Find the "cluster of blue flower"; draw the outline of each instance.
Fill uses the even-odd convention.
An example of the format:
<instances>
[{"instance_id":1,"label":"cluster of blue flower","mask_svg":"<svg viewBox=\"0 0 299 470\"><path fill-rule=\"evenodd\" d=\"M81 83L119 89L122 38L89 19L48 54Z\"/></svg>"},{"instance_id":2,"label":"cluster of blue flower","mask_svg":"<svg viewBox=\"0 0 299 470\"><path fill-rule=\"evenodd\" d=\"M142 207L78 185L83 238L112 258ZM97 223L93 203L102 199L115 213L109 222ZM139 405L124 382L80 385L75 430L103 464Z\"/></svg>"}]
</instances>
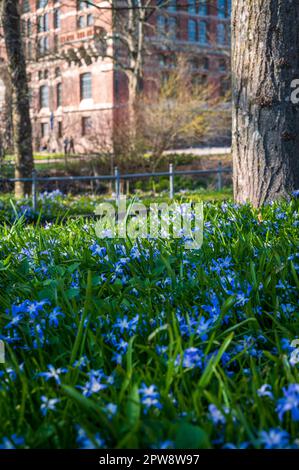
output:
<instances>
[{"instance_id":1,"label":"cluster of blue flower","mask_svg":"<svg viewBox=\"0 0 299 470\"><path fill-rule=\"evenodd\" d=\"M207 203L208 219L205 223L204 244L200 251L186 250L183 240L96 240L92 224L77 222L63 225L49 224L39 228L27 227L23 228L24 238L17 239L14 229L4 235L0 243L0 288L7 293L5 301L1 300L0 338L9 348L9 363L0 369L0 400L7 398L6 407L13 413L20 398L8 405L10 397L19 394L25 379L33 398L28 409L23 411L29 421L32 409L38 409L35 420L66 421L69 427L70 443L84 449L114 446L122 439L115 430L128 434L128 422L141 420L145 425L144 442L135 436L138 445L165 448L174 446L176 427L182 421L203 426L212 446L228 448L299 448L296 438L299 422L299 394L298 365L292 342L296 337L298 290L299 256L295 233L299 223L298 210L289 212L277 205L265 206L262 223L248 206L240 207L224 202L219 208ZM1 430L0 448L28 447L35 442L23 426L24 436L16 435L13 428L7 426ZM150 439L149 426L156 420L160 425L157 443ZM102 428L96 417L84 415L94 410L104 419ZM45 194L41 198L47 205L58 196ZM245 426L246 420L252 420L251 426ZM282 379L278 376L280 369L284 371Z\"/></svg>"}]
</instances>

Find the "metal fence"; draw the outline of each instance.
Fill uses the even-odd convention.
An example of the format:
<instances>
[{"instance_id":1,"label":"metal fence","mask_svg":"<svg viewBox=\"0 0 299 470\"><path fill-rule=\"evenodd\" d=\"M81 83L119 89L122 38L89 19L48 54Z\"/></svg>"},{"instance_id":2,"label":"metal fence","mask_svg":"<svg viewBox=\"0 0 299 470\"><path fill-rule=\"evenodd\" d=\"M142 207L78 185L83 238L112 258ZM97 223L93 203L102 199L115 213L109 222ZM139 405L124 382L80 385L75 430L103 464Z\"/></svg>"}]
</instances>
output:
<instances>
[{"instance_id":1,"label":"metal fence","mask_svg":"<svg viewBox=\"0 0 299 470\"><path fill-rule=\"evenodd\" d=\"M169 179L169 198L173 200L175 192L175 176L186 176L216 174L217 176L217 188L220 192L224 184L222 176L225 173L232 173L232 168L223 168L222 164L220 161L217 169L197 170L184 170L176 171L173 164L169 164L169 171L149 173L134 173L122 174L116 166L114 171L114 175L88 176L63 176L43 177L37 176L35 169L32 173L32 178L0 178L0 183L31 182L32 186L32 202L33 208L35 211L37 206L38 184L40 182L83 181L115 181L115 190L116 200L118 200L120 196L120 184L121 180L130 180L147 178L168 177Z\"/></svg>"}]
</instances>

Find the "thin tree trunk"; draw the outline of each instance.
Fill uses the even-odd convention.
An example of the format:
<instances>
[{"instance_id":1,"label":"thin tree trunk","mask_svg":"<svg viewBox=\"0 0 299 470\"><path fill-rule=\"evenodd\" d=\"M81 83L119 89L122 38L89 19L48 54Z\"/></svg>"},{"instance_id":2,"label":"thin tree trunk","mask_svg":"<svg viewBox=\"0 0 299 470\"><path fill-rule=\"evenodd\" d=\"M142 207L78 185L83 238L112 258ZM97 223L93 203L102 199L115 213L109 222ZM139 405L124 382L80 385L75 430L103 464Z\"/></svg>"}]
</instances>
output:
<instances>
[{"instance_id":1,"label":"thin tree trunk","mask_svg":"<svg viewBox=\"0 0 299 470\"><path fill-rule=\"evenodd\" d=\"M233 125L234 192L236 201L241 203L250 201L255 207L288 194L297 186L299 188L299 165L298 161L299 141L299 109L290 101L292 80L299 77L299 5L297 0L234 0L232 23L232 41Z\"/></svg>"},{"instance_id":2,"label":"thin tree trunk","mask_svg":"<svg viewBox=\"0 0 299 470\"><path fill-rule=\"evenodd\" d=\"M130 126L131 131L130 133L134 141L136 135L138 123L138 115L137 117L139 91L140 83L140 78L137 72L127 72L128 86L128 122Z\"/></svg>"},{"instance_id":3,"label":"thin tree trunk","mask_svg":"<svg viewBox=\"0 0 299 470\"><path fill-rule=\"evenodd\" d=\"M26 72L26 64L21 32L20 18L18 2L15 0L2 0L2 5L1 16L6 48L8 59L8 67L12 86L13 108L13 122L15 161L15 178L24 178L31 177L33 166L32 141L32 130L30 118L30 114L29 93ZM15 193L16 197L21 197L26 194L30 194L31 188L31 183L17 182L15 185Z\"/></svg>"}]
</instances>

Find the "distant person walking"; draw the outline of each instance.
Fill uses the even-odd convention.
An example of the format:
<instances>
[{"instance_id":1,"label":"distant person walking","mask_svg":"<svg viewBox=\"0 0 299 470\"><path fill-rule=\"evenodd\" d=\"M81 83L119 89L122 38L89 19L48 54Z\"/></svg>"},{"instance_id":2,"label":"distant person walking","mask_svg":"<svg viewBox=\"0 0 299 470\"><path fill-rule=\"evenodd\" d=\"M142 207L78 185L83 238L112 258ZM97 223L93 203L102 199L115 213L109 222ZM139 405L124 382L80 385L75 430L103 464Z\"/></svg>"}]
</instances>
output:
<instances>
[{"instance_id":1,"label":"distant person walking","mask_svg":"<svg viewBox=\"0 0 299 470\"><path fill-rule=\"evenodd\" d=\"M63 142L64 144L64 155L67 156L69 152L69 146L70 142L68 138L69 137L65 137Z\"/></svg>"},{"instance_id":2,"label":"distant person walking","mask_svg":"<svg viewBox=\"0 0 299 470\"><path fill-rule=\"evenodd\" d=\"M69 153L71 154L75 154L74 141L73 137L70 137L69 146Z\"/></svg>"}]
</instances>

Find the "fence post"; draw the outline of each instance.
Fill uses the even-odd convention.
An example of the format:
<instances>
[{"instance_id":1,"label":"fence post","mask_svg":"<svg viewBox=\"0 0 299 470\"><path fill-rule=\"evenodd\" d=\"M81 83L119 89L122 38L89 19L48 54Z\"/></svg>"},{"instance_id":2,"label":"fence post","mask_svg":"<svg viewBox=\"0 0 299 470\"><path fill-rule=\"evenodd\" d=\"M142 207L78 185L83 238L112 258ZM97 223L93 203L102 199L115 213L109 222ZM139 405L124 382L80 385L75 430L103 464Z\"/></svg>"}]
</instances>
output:
<instances>
[{"instance_id":1,"label":"fence post","mask_svg":"<svg viewBox=\"0 0 299 470\"><path fill-rule=\"evenodd\" d=\"M174 172L173 165L171 162L169 165L169 195L170 199L173 199L174 197Z\"/></svg>"},{"instance_id":2,"label":"fence post","mask_svg":"<svg viewBox=\"0 0 299 470\"><path fill-rule=\"evenodd\" d=\"M218 191L221 191L222 189L222 162L220 161L218 165L218 175L217 173L218 178L217 187L218 187Z\"/></svg>"},{"instance_id":3,"label":"fence post","mask_svg":"<svg viewBox=\"0 0 299 470\"><path fill-rule=\"evenodd\" d=\"M33 211L36 212L37 206L37 197L36 174L36 170L33 170L32 173L32 203Z\"/></svg>"},{"instance_id":4,"label":"fence post","mask_svg":"<svg viewBox=\"0 0 299 470\"><path fill-rule=\"evenodd\" d=\"M118 167L115 167L114 174L115 172L115 185L116 201L119 202L120 192L120 175Z\"/></svg>"}]
</instances>

